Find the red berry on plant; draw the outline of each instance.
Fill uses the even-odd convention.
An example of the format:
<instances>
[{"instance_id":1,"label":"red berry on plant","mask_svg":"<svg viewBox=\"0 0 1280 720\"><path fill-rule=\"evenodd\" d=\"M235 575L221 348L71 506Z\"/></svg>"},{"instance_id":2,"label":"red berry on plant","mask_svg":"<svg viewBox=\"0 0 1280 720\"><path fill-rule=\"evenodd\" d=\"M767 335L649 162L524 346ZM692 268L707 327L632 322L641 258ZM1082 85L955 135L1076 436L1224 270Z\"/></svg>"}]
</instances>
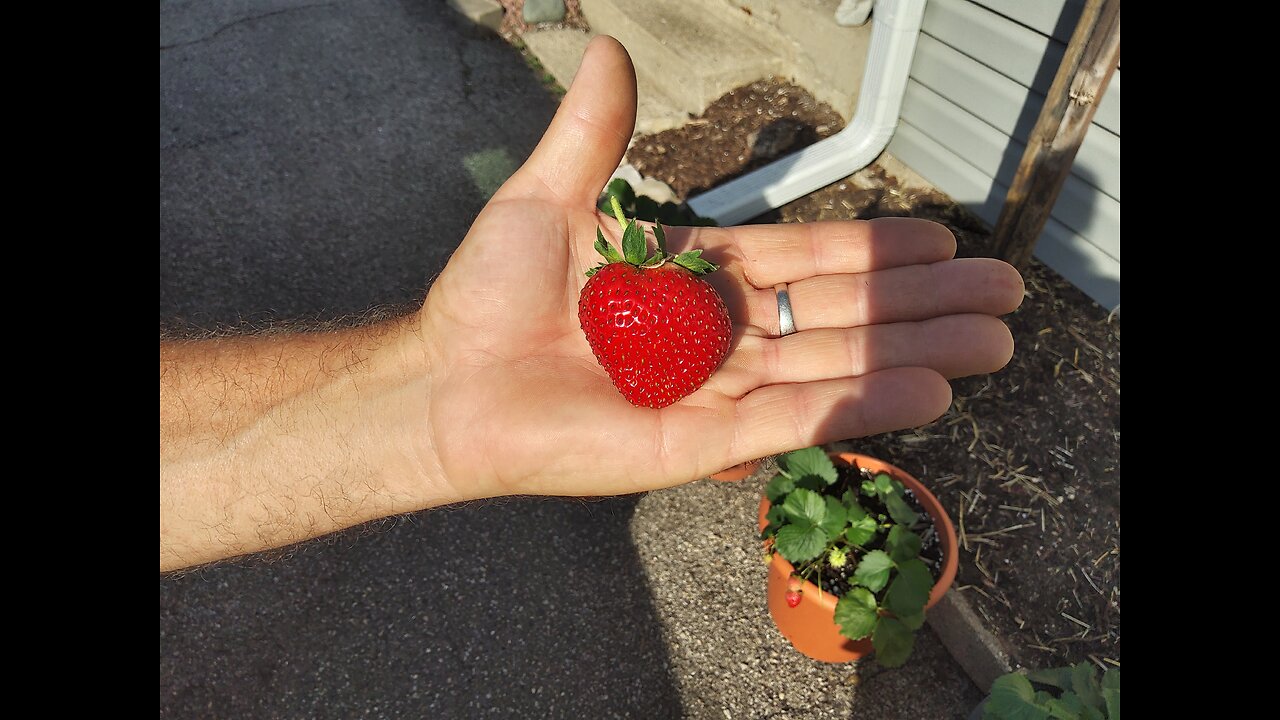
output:
<instances>
[{"instance_id":1,"label":"red berry on plant","mask_svg":"<svg viewBox=\"0 0 1280 720\"><path fill-rule=\"evenodd\" d=\"M617 389L633 405L662 409L697 390L716 370L728 352L732 329L726 306L713 287L702 276L718 268L701 257L701 249L674 255L666 252L664 231L660 223L653 228L659 252L648 256L648 243L644 230L633 220L627 222L614 198L614 211L623 230L623 255L617 252L598 230L596 249L607 261L587 272L589 279L579 295L579 321L593 352Z\"/></svg>"},{"instance_id":2,"label":"red berry on plant","mask_svg":"<svg viewBox=\"0 0 1280 720\"><path fill-rule=\"evenodd\" d=\"M789 590L785 593L785 597L788 607L795 608L800 604L802 597L802 592Z\"/></svg>"}]
</instances>

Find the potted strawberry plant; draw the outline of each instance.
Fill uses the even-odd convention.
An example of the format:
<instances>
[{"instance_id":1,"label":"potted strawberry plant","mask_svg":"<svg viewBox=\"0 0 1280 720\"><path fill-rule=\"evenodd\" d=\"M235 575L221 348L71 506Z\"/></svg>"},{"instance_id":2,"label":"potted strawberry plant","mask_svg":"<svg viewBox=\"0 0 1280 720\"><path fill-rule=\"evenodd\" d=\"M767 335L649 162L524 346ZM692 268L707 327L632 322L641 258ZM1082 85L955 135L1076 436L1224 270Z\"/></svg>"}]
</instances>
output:
<instances>
[{"instance_id":1,"label":"potted strawberry plant","mask_svg":"<svg viewBox=\"0 0 1280 720\"><path fill-rule=\"evenodd\" d=\"M901 666L911 654L915 632L923 623L926 610L940 600L954 579L957 566L957 542L952 524L935 497L911 475L883 461L851 453L829 455L818 446L781 456L778 473L767 485L760 505L758 521L769 564L768 605L775 623L797 650L812 658L830 662L848 662L874 651L882 666Z\"/></svg>"}]
</instances>

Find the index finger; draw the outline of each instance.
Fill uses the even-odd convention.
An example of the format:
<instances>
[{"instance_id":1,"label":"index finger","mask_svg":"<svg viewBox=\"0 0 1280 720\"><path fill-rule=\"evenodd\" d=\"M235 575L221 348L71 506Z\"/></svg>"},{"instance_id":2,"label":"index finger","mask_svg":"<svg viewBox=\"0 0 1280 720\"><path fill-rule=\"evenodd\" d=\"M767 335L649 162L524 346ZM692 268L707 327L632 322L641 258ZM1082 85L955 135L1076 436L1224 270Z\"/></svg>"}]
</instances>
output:
<instances>
[{"instance_id":1,"label":"index finger","mask_svg":"<svg viewBox=\"0 0 1280 720\"><path fill-rule=\"evenodd\" d=\"M909 265L928 264L953 258L956 248L955 236L943 225L923 219L891 217L866 220L741 226L728 229L730 237L725 249L738 257L744 276L756 288L765 289L819 275L862 273Z\"/></svg>"}]
</instances>

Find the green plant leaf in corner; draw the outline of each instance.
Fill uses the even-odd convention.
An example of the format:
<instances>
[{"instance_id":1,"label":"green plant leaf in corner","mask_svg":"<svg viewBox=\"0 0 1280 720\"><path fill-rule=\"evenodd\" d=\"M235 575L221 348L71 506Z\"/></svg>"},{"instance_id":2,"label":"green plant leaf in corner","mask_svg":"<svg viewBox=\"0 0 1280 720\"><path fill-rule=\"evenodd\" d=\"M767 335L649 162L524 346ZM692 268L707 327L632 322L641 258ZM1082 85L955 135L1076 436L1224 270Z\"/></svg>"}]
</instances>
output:
<instances>
[{"instance_id":1,"label":"green plant leaf in corner","mask_svg":"<svg viewBox=\"0 0 1280 720\"><path fill-rule=\"evenodd\" d=\"M1081 720L1082 716L1087 710L1080 701L1073 693L1067 692L1059 698L1049 697L1042 703L1053 720Z\"/></svg>"},{"instance_id":2,"label":"green plant leaf in corner","mask_svg":"<svg viewBox=\"0 0 1280 720\"><path fill-rule=\"evenodd\" d=\"M1009 673L998 678L993 682L985 708L985 717L1006 720L1050 720L1047 711L1035 705L1035 691L1029 680L1023 675L1016 673Z\"/></svg>"},{"instance_id":3,"label":"green plant leaf in corner","mask_svg":"<svg viewBox=\"0 0 1280 720\"><path fill-rule=\"evenodd\" d=\"M1081 720L1107 720L1102 711L1089 706L1081 705L1082 709L1079 716Z\"/></svg>"},{"instance_id":4,"label":"green plant leaf in corner","mask_svg":"<svg viewBox=\"0 0 1280 720\"><path fill-rule=\"evenodd\" d=\"M873 632L879 619L876 601L872 593L863 588L853 588L838 600L834 613L835 623L840 626L840 631L843 636L855 640L866 637Z\"/></svg>"},{"instance_id":5,"label":"green plant leaf in corner","mask_svg":"<svg viewBox=\"0 0 1280 720\"><path fill-rule=\"evenodd\" d=\"M1106 708L1108 720L1120 720L1120 668L1108 668L1105 672L1102 679L1102 694Z\"/></svg>"},{"instance_id":6,"label":"green plant leaf in corner","mask_svg":"<svg viewBox=\"0 0 1280 720\"><path fill-rule=\"evenodd\" d=\"M1028 673L1027 677L1033 682L1052 686L1064 690L1069 690L1071 687L1071 681L1072 667L1062 667L1036 670Z\"/></svg>"},{"instance_id":7,"label":"green plant leaf in corner","mask_svg":"<svg viewBox=\"0 0 1280 720\"><path fill-rule=\"evenodd\" d=\"M1085 705L1100 710L1104 708L1097 668L1091 662L1083 661L1072 667L1072 681L1071 688Z\"/></svg>"},{"instance_id":8,"label":"green plant leaf in corner","mask_svg":"<svg viewBox=\"0 0 1280 720\"><path fill-rule=\"evenodd\" d=\"M855 581L873 592L878 592L887 584L890 572L895 565L888 554L881 550L875 550L866 554L859 563L854 574Z\"/></svg>"},{"instance_id":9,"label":"green plant leaf in corner","mask_svg":"<svg viewBox=\"0 0 1280 720\"><path fill-rule=\"evenodd\" d=\"M891 617L882 617L877 624L872 639L878 661L884 667L899 667L903 665L911 654L914 642L914 633L900 621Z\"/></svg>"},{"instance_id":10,"label":"green plant leaf in corner","mask_svg":"<svg viewBox=\"0 0 1280 720\"><path fill-rule=\"evenodd\" d=\"M1104 689L1102 692L1107 711L1107 716L1108 720L1120 720L1120 695L1119 690Z\"/></svg>"},{"instance_id":11,"label":"green plant leaf in corner","mask_svg":"<svg viewBox=\"0 0 1280 720\"><path fill-rule=\"evenodd\" d=\"M827 485L833 484L837 479L838 475L834 464L821 447L815 446L787 453L782 459L792 477L799 477L805 475L815 475L821 477Z\"/></svg>"}]
</instances>

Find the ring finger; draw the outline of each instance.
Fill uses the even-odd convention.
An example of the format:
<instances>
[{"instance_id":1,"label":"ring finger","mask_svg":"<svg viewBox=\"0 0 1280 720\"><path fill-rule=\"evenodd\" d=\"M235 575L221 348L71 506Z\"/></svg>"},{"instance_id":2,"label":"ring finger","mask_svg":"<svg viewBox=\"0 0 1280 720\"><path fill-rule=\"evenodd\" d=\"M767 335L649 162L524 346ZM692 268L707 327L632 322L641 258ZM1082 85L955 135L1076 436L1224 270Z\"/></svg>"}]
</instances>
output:
<instances>
[{"instance_id":1,"label":"ring finger","mask_svg":"<svg viewBox=\"0 0 1280 720\"><path fill-rule=\"evenodd\" d=\"M986 314L957 314L915 322L905 322L849 328L812 330L778 338L746 336L708 385L725 394L738 397L758 387L784 383L800 383L859 376L895 367L920 367L932 369L948 379L995 371L1004 366L1013 354L1013 338L1004 323Z\"/></svg>"},{"instance_id":2,"label":"ring finger","mask_svg":"<svg viewBox=\"0 0 1280 720\"><path fill-rule=\"evenodd\" d=\"M1020 275L1010 266L1000 261L983 258L968 258L861 273L817 276L791 283L788 289L796 327L800 331L824 328L847 328L883 323L915 321L961 313L999 315L1014 311L1022 300L1023 284ZM772 337L780 336L777 294L773 288L748 291L740 306L741 317L734 318L735 322L752 326L762 334Z\"/></svg>"}]
</instances>

